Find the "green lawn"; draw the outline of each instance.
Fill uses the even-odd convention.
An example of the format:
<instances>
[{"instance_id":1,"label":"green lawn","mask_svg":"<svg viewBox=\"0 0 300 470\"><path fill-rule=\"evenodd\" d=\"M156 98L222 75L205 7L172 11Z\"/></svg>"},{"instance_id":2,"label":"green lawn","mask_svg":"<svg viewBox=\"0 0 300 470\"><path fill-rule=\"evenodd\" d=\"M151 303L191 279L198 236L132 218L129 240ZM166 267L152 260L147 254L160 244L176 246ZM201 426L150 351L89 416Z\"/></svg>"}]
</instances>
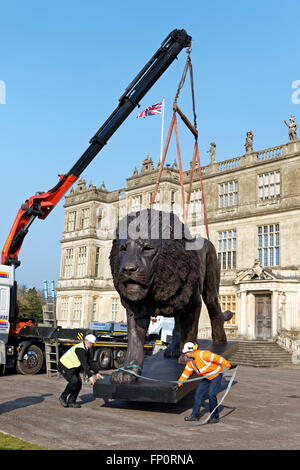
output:
<instances>
[{"instance_id":1,"label":"green lawn","mask_svg":"<svg viewBox=\"0 0 300 470\"><path fill-rule=\"evenodd\" d=\"M0 450L45 450L43 448L33 444L27 442L15 437L0 432Z\"/></svg>"}]
</instances>

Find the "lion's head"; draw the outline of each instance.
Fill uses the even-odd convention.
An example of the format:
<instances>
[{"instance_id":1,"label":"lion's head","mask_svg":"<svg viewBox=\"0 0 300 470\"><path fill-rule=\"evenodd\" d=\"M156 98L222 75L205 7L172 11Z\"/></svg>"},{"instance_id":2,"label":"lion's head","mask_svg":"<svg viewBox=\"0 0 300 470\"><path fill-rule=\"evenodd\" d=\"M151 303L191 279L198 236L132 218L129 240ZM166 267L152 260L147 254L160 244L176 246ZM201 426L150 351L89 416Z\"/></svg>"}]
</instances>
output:
<instances>
[{"instance_id":1,"label":"lion's head","mask_svg":"<svg viewBox=\"0 0 300 470\"><path fill-rule=\"evenodd\" d=\"M122 219L118 225L110 256L110 262L114 285L120 296L122 304L125 305L143 302L149 304L149 315L172 315L175 310L183 308L188 305L191 296L197 287L200 278L199 261L196 250L186 250L186 242L191 239L188 229L174 213L146 209L139 212L130 214Z\"/></svg>"}]
</instances>

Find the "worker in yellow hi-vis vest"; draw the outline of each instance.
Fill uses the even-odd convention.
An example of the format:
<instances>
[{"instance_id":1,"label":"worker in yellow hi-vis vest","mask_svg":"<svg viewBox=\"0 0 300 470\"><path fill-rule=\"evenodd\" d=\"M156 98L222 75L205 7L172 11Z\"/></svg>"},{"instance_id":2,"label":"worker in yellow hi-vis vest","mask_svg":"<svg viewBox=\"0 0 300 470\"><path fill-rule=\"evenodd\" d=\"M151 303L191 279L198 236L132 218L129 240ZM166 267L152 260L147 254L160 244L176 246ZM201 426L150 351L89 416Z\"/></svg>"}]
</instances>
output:
<instances>
[{"instance_id":1,"label":"worker in yellow hi-vis vest","mask_svg":"<svg viewBox=\"0 0 300 470\"><path fill-rule=\"evenodd\" d=\"M94 385L97 379L105 379L99 372L99 368L96 362L92 360L91 354L91 350L96 341L96 336L90 334L85 337L84 341L72 346L60 359L58 366L59 371L67 381L68 383L65 389L59 398L60 403L64 407L69 407L80 408L81 404L75 403L82 386L82 381L79 373L83 370L88 377L91 384Z\"/></svg>"}]
</instances>

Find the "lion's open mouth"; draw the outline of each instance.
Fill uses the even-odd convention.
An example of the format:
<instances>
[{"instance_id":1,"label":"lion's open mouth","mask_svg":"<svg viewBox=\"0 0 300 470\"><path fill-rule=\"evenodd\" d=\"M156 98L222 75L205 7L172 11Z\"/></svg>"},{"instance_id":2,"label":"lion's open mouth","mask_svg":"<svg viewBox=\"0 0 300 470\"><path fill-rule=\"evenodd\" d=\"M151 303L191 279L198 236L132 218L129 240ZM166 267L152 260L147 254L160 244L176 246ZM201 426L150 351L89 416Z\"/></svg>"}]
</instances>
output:
<instances>
[{"instance_id":1,"label":"lion's open mouth","mask_svg":"<svg viewBox=\"0 0 300 470\"><path fill-rule=\"evenodd\" d=\"M131 290L145 289L145 286L139 282L131 279L129 280L128 280L123 283L125 288Z\"/></svg>"},{"instance_id":2,"label":"lion's open mouth","mask_svg":"<svg viewBox=\"0 0 300 470\"><path fill-rule=\"evenodd\" d=\"M132 300L139 300L145 297L146 296L149 288L147 284L145 282L138 280L130 278L123 278L121 282L122 288L121 286L121 290L126 297Z\"/></svg>"}]
</instances>

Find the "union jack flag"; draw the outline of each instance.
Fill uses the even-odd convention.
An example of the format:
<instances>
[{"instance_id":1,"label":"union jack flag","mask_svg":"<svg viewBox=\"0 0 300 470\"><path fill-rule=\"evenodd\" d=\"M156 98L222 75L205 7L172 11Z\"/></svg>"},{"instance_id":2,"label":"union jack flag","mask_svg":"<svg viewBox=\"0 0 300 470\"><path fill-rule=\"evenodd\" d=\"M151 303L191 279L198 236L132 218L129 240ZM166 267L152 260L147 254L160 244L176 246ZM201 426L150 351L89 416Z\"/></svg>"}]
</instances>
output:
<instances>
[{"instance_id":1,"label":"union jack flag","mask_svg":"<svg viewBox=\"0 0 300 470\"><path fill-rule=\"evenodd\" d=\"M149 107L148 107L142 111L142 112L137 115L137 119L139 117L144 118L150 116L157 115L162 113L162 101L159 102Z\"/></svg>"}]
</instances>

